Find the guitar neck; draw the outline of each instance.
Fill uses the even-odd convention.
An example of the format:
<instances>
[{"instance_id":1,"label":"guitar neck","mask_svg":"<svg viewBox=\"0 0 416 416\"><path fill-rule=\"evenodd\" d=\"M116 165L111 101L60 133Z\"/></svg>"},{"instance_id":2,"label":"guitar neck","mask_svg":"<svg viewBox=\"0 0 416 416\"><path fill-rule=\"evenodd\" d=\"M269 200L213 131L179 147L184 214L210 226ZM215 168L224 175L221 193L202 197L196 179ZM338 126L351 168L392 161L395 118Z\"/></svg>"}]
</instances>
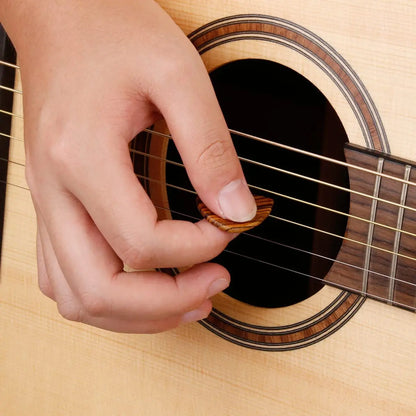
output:
<instances>
[{"instance_id":1,"label":"guitar neck","mask_svg":"<svg viewBox=\"0 0 416 416\"><path fill-rule=\"evenodd\" d=\"M327 281L346 287L379 300L416 311L416 261L415 253L416 211L416 189L415 185L416 173L414 164L408 161L392 157L383 153L366 149L353 145L347 145L345 149L346 159L348 163L351 192L350 209L346 235L336 263L327 277Z\"/></svg>"}]
</instances>

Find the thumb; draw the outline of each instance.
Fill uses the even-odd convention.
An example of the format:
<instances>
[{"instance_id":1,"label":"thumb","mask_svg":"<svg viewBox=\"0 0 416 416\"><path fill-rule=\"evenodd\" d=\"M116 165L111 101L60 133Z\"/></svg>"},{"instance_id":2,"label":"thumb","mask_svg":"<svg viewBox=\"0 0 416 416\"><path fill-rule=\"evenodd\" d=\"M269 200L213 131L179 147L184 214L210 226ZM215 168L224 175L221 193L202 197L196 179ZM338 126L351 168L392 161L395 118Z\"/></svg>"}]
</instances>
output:
<instances>
[{"instance_id":1,"label":"thumb","mask_svg":"<svg viewBox=\"0 0 416 416\"><path fill-rule=\"evenodd\" d=\"M169 90L164 92L160 101L156 103L164 117L183 161L190 179L199 196L210 209L218 215L233 221L242 222L252 219L256 213L256 203L248 187L225 121L220 108L208 75L198 55L198 59L191 67L187 67L186 78L181 70L176 72L180 75L169 83Z\"/></svg>"}]
</instances>

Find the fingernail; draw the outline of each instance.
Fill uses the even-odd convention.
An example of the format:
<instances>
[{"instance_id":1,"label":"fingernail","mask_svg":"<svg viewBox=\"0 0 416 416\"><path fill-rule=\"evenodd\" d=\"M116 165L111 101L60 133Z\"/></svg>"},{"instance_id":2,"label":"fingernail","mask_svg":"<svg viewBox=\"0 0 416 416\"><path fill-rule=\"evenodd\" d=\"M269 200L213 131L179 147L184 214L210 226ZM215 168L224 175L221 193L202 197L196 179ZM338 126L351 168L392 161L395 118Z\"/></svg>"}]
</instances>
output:
<instances>
[{"instance_id":1,"label":"fingernail","mask_svg":"<svg viewBox=\"0 0 416 416\"><path fill-rule=\"evenodd\" d=\"M207 294L207 298L210 298L227 288L229 285L229 281L226 279L221 278L216 280L212 282L208 290Z\"/></svg>"},{"instance_id":2,"label":"fingernail","mask_svg":"<svg viewBox=\"0 0 416 416\"><path fill-rule=\"evenodd\" d=\"M256 203L247 185L242 180L238 179L231 182L224 187L219 193L219 203L222 214L227 219L237 222L243 222L251 220L255 216L257 209Z\"/></svg>"}]
</instances>

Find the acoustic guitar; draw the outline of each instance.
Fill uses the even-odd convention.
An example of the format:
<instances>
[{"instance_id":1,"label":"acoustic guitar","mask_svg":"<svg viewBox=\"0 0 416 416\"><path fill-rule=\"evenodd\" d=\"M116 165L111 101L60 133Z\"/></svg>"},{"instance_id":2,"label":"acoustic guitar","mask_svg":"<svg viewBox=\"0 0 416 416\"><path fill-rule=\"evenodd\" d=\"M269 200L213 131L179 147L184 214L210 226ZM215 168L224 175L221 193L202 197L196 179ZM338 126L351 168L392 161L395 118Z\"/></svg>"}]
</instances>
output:
<instances>
[{"instance_id":1,"label":"acoustic guitar","mask_svg":"<svg viewBox=\"0 0 416 416\"><path fill-rule=\"evenodd\" d=\"M24 174L23 112L19 70L12 47L4 36L0 69L2 195L4 220L2 239L0 290L0 414L5 416L40 415L321 415L416 415L416 79L416 3L410 0L392 1L235 1L207 0L192 1L160 0L161 4L193 42L206 64L233 137L244 171L253 192L274 199L273 210L264 223L236 238L216 260L230 269L233 283L227 291L215 297L213 313L203 321L157 335L115 334L62 319L52 301L41 295L37 287L35 245L35 216ZM161 218L199 219L194 193L167 129L161 122L136 137L131 144L132 162L139 180L150 194Z\"/></svg>"}]
</instances>

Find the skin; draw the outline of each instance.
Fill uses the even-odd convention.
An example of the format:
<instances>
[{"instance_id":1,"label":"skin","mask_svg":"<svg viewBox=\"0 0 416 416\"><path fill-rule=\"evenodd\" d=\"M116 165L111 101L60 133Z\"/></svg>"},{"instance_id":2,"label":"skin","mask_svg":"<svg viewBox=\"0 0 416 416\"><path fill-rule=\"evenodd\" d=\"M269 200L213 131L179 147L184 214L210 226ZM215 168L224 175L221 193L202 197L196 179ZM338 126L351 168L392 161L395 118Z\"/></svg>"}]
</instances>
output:
<instances>
[{"instance_id":1,"label":"skin","mask_svg":"<svg viewBox=\"0 0 416 416\"><path fill-rule=\"evenodd\" d=\"M207 316L212 306L210 298L229 286L230 276L222 266L206 262L221 252L233 237L215 228L204 220L194 224L182 221L158 221L155 209L133 172L127 145L135 135L161 117L165 118L193 185L208 207L220 216L239 221L251 219L255 214L255 204L247 186L224 120L202 61L186 37L165 12L152 0L0 0L0 19L17 49L24 91L26 174L37 216L38 231L37 244L39 285L43 293L56 301L59 311L65 318L120 332L149 333L163 331ZM193 266L175 278L158 272L124 272L123 263L140 270L151 268Z\"/></svg>"}]
</instances>

